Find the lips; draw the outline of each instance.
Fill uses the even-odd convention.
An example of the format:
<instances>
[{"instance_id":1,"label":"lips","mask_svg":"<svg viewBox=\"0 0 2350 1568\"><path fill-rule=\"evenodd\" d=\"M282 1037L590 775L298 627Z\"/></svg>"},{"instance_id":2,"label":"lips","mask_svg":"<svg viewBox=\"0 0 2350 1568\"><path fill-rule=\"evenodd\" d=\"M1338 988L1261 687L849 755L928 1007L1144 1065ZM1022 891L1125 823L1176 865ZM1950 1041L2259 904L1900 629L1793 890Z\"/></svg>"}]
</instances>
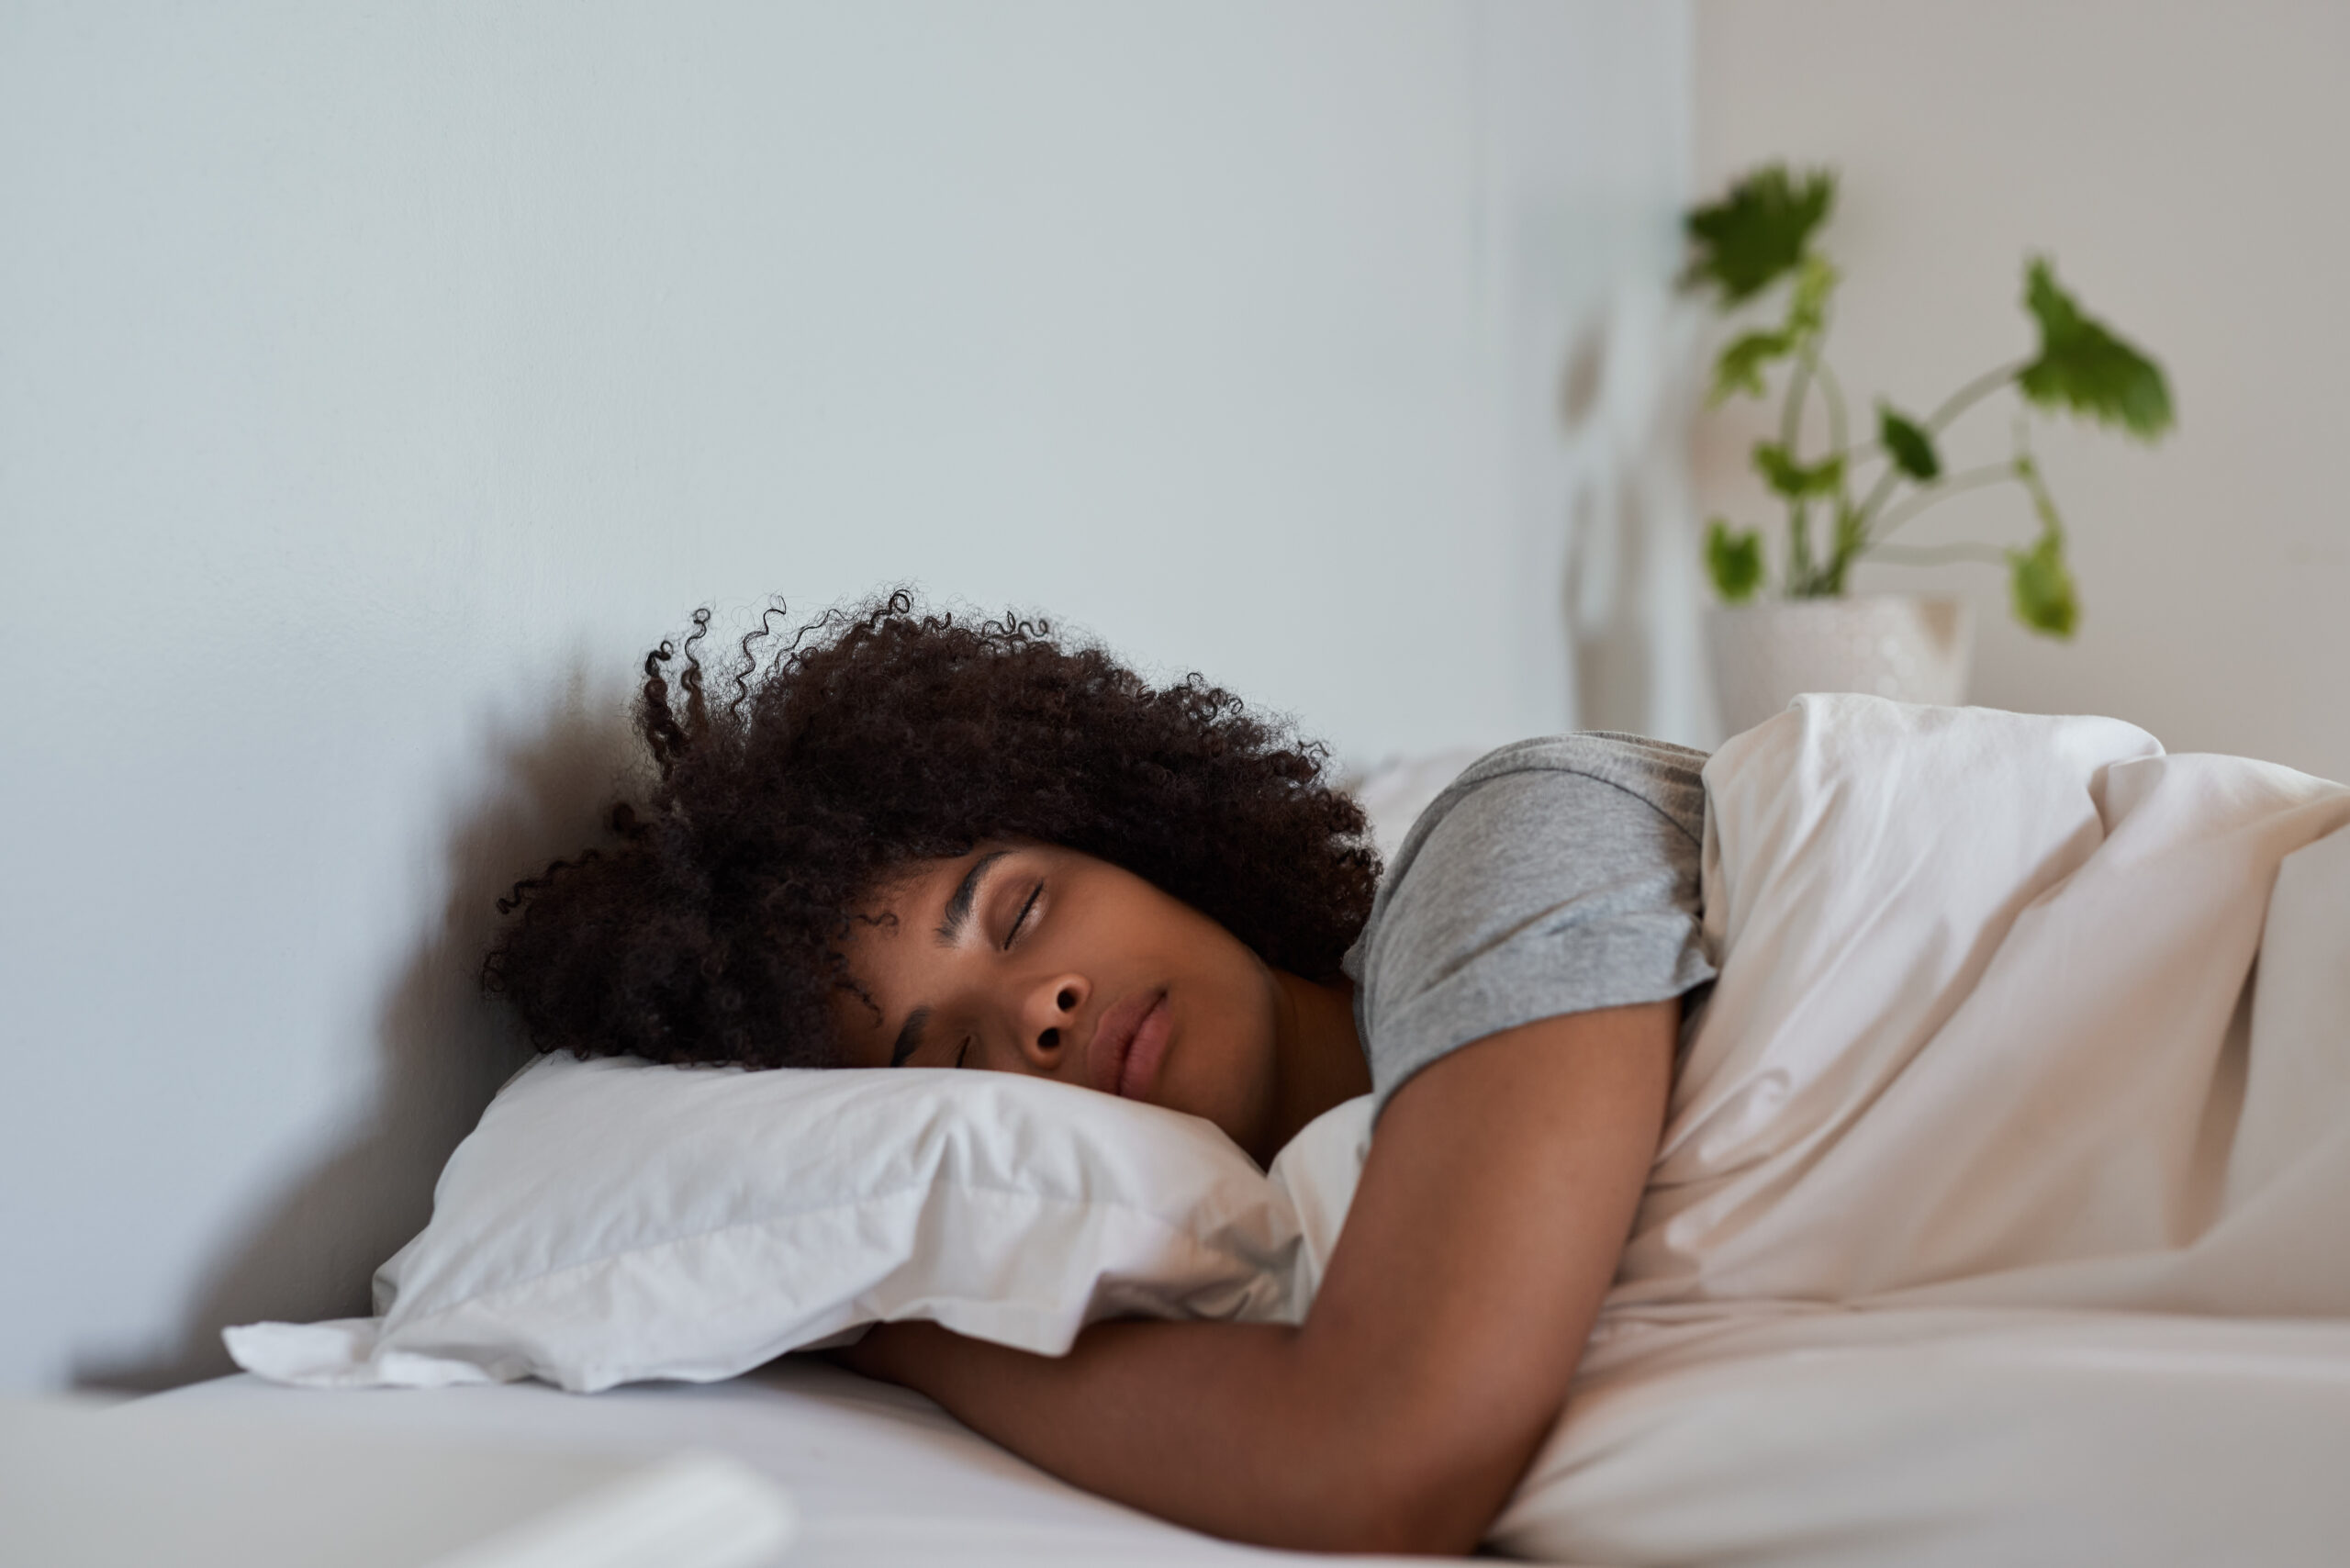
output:
<instances>
[{"instance_id":1,"label":"lips","mask_svg":"<svg viewBox=\"0 0 2350 1568\"><path fill-rule=\"evenodd\" d=\"M1125 997L1101 1016L1086 1052L1087 1079L1095 1089L1132 1099L1147 1099L1155 1081L1171 1033L1171 1016L1164 990L1150 990Z\"/></svg>"}]
</instances>

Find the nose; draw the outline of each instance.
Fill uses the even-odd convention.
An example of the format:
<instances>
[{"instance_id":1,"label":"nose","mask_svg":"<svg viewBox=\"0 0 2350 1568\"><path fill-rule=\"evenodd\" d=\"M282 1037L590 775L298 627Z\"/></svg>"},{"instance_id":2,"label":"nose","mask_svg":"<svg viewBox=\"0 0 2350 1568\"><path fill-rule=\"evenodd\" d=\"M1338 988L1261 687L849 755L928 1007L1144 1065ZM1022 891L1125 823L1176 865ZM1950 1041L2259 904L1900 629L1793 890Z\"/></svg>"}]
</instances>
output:
<instances>
[{"instance_id":1,"label":"nose","mask_svg":"<svg viewBox=\"0 0 2350 1568\"><path fill-rule=\"evenodd\" d=\"M1072 1031L1090 996L1090 983L1076 973L1049 976L1031 989L1024 1003L1018 1029L1022 1053L1035 1071L1056 1074L1075 1059L1077 1043Z\"/></svg>"}]
</instances>

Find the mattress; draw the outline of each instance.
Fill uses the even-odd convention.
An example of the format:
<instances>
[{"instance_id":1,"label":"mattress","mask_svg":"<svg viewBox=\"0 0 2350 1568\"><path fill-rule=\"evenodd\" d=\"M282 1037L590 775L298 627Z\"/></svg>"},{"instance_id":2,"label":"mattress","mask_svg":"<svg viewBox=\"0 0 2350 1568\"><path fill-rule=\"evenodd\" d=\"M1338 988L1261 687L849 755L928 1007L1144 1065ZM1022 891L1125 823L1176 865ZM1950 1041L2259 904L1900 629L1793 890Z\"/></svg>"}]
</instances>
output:
<instances>
[{"instance_id":1,"label":"mattress","mask_svg":"<svg viewBox=\"0 0 2350 1568\"><path fill-rule=\"evenodd\" d=\"M579 1396L535 1382L426 1390L319 1390L285 1388L242 1374L189 1386L156 1398L239 1408L374 1436L633 1451L711 1450L734 1457L789 1487L800 1517L800 1537L779 1561L792 1568L933 1564L973 1565L1425 1562L1427 1559L1311 1556L1239 1547L1183 1529L1064 1484L963 1427L926 1398L803 1358L789 1358L731 1381L711 1384L644 1383Z\"/></svg>"}]
</instances>

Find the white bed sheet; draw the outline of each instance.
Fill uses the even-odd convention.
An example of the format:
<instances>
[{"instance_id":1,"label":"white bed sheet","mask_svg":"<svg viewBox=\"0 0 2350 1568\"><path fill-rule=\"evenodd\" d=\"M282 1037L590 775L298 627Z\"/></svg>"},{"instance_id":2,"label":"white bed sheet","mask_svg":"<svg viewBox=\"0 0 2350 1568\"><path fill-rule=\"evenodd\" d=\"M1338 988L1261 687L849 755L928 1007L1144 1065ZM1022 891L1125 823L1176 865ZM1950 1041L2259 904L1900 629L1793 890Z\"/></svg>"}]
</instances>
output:
<instances>
[{"instance_id":1,"label":"white bed sheet","mask_svg":"<svg viewBox=\"0 0 2350 1568\"><path fill-rule=\"evenodd\" d=\"M644 1383L579 1396L537 1383L419 1390L287 1389L242 1373L158 1395L160 1400L229 1406L378 1437L445 1438L624 1451L712 1450L736 1458L789 1487L801 1519L799 1538L778 1561L782 1568L952 1564L959 1568L1062 1564L1235 1564L1423 1563L1430 1560L1307 1555L1243 1548L1182 1529L1062 1484L961 1426L926 1398L799 1357L726 1382L707 1384Z\"/></svg>"}]
</instances>

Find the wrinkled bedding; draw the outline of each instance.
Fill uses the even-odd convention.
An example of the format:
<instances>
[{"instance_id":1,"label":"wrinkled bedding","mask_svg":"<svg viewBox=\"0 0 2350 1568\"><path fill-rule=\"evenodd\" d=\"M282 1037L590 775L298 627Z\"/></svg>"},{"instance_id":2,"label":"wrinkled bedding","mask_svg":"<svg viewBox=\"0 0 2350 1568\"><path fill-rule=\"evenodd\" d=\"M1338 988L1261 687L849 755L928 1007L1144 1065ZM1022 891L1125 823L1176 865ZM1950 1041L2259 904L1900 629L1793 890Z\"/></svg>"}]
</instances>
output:
<instances>
[{"instance_id":1,"label":"wrinkled bedding","mask_svg":"<svg viewBox=\"0 0 2350 1568\"><path fill-rule=\"evenodd\" d=\"M1810 696L1710 759L1704 902L1722 969L1684 1058L1651 1188L1561 1418L1488 1541L1513 1555L1595 1565L1859 1565L2339 1563L2350 1529L2350 789L2243 758L2170 756L2129 724ZM1371 1138L1369 1097L1330 1112L1281 1152L1261 1197L1290 1272L1244 1314L1294 1321L1327 1265ZM892 1518L928 1551L963 1531L931 1497L899 1506ZM839 1539L844 1562L872 1554L864 1525Z\"/></svg>"},{"instance_id":2,"label":"wrinkled bedding","mask_svg":"<svg viewBox=\"0 0 2350 1568\"><path fill-rule=\"evenodd\" d=\"M1723 969L1684 1064L1649 1194L1563 1420L1494 1532L1494 1546L1551 1560L1617 1563L2334 1562L2350 1531L2350 789L2243 758L2165 755L2149 735L2114 721L1909 707L1862 697L1808 697L1710 759L1705 902Z\"/></svg>"}]
</instances>

